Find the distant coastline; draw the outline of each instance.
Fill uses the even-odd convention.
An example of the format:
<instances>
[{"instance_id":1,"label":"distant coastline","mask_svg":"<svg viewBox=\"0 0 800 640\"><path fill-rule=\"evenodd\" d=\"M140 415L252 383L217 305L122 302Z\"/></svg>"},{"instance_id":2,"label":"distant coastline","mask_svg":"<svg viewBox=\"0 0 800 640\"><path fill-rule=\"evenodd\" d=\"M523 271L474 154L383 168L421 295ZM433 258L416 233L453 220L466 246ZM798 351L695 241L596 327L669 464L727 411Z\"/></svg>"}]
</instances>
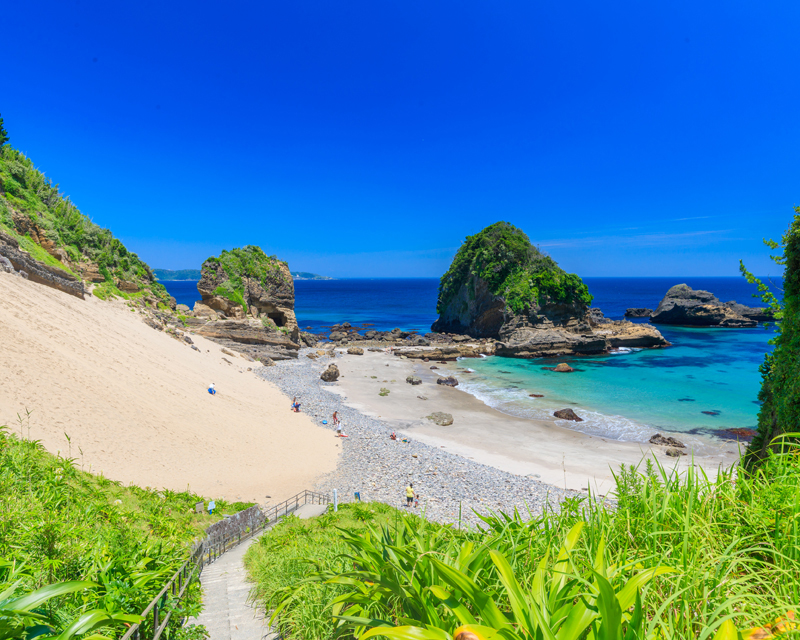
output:
<instances>
[{"instance_id":1,"label":"distant coastline","mask_svg":"<svg viewBox=\"0 0 800 640\"><path fill-rule=\"evenodd\" d=\"M160 281L199 281L202 276L201 270L197 269L171 270L165 269L152 269L155 278ZM309 272L303 272L293 271L291 274L294 280L335 280L335 278Z\"/></svg>"}]
</instances>

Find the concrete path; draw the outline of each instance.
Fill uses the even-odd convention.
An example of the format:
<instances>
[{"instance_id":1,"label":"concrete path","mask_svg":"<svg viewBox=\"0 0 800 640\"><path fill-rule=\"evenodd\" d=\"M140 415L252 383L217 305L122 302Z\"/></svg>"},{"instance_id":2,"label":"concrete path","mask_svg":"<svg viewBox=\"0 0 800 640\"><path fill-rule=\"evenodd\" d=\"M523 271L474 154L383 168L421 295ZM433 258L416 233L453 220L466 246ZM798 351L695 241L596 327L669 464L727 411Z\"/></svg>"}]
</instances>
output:
<instances>
[{"instance_id":1,"label":"concrete path","mask_svg":"<svg viewBox=\"0 0 800 640\"><path fill-rule=\"evenodd\" d=\"M205 568L201 575L204 609L200 616L189 621L192 624L205 625L210 635L209 640L259 640L277 638L277 634L273 633L267 624L263 611L259 610L247 600L252 586L246 579L246 573L242 560L247 549L258 538L247 541L225 553L212 564Z\"/></svg>"},{"instance_id":2,"label":"concrete path","mask_svg":"<svg viewBox=\"0 0 800 640\"><path fill-rule=\"evenodd\" d=\"M204 568L200 578L203 591L203 612L196 618L190 620L189 624L205 625L210 635L209 640L262 640L278 638L277 634L271 631L263 612L247 599L252 585L246 579L246 571L242 560L246 550L259 538L252 538L220 556L214 563ZM293 513L302 519L318 516L327 510L329 505L305 504ZM268 529L261 535L268 535Z\"/></svg>"}]
</instances>

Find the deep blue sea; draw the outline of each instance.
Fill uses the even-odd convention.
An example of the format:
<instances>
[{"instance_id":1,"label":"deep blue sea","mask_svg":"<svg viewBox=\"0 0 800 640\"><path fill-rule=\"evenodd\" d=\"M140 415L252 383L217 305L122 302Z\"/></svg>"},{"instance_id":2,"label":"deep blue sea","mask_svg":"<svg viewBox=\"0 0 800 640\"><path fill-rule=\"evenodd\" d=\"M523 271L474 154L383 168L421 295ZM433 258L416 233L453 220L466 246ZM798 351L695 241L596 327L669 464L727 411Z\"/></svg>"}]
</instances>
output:
<instances>
[{"instance_id":1,"label":"deep blue sea","mask_svg":"<svg viewBox=\"0 0 800 640\"><path fill-rule=\"evenodd\" d=\"M524 417L551 416L553 409L571 406L586 419L584 423L564 425L607 437L628 440L643 440L655 430L708 433L731 427L754 427L757 418L760 381L758 367L768 349L772 332L761 327L753 329L702 329L662 326L658 328L673 346L665 349L633 351L592 358L558 358L578 369L574 374L558 374L541 368L554 363L546 360L523 360L494 357L460 362L461 367L473 369L473 373L460 375L461 387L502 411ZM397 328L427 332L435 318L438 279L344 279L324 281L296 281L296 314L300 326L316 332L344 320L382 330ZM756 288L739 278L583 278L594 298L593 306L600 307L608 318L621 319L627 307L656 307L669 287L681 283L716 294L723 301L733 300L748 305L760 305L752 296ZM199 298L195 282L163 282L179 303L191 305ZM542 399L528 397L530 393L544 394Z\"/></svg>"}]
</instances>

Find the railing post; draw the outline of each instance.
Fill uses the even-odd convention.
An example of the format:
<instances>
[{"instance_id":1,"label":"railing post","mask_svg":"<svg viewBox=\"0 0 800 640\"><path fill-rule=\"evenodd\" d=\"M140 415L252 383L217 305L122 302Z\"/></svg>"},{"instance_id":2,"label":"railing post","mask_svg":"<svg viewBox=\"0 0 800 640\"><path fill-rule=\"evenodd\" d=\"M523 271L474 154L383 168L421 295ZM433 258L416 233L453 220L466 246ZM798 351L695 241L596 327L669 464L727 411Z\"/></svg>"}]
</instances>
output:
<instances>
[{"instance_id":1,"label":"railing post","mask_svg":"<svg viewBox=\"0 0 800 640\"><path fill-rule=\"evenodd\" d=\"M159 612L158 603L156 602L153 609L154 622L153 623L153 638L159 625Z\"/></svg>"}]
</instances>

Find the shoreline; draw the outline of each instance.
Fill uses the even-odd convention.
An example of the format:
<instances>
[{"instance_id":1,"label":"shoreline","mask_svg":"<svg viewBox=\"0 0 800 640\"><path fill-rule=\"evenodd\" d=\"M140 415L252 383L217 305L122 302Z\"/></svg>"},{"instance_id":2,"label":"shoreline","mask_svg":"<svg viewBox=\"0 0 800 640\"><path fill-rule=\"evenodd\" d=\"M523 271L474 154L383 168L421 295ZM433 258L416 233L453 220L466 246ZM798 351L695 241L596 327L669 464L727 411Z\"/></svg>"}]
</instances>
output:
<instances>
[{"instance_id":1,"label":"shoreline","mask_svg":"<svg viewBox=\"0 0 800 640\"><path fill-rule=\"evenodd\" d=\"M435 384L439 375L458 375L457 367L464 362L443 364L410 360L379 352L365 352L363 356L344 355L339 366L343 376L338 385L350 405L381 419L396 430L436 447L441 447L490 466L524 476L534 474L550 485L578 491L589 489L602 496L613 488L613 474L621 464L637 465L650 458L666 467L684 469L693 462L713 474L719 466L730 466L738 460L737 444L729 442L711 443L692 436L681 435L687 455L676 458L665 456L665 448L647 443L624 441L593 435L559 425L554 417L548 420L516 417L493 408L467 391ZM450 413L454 419L452 426L438 426L424 417L435 411ZM419 377L423 384L412 386L404 381L409 374ZM377 395L380 387L389 388L390 394L384 397Z\"/></svg>"}]
</instances>

